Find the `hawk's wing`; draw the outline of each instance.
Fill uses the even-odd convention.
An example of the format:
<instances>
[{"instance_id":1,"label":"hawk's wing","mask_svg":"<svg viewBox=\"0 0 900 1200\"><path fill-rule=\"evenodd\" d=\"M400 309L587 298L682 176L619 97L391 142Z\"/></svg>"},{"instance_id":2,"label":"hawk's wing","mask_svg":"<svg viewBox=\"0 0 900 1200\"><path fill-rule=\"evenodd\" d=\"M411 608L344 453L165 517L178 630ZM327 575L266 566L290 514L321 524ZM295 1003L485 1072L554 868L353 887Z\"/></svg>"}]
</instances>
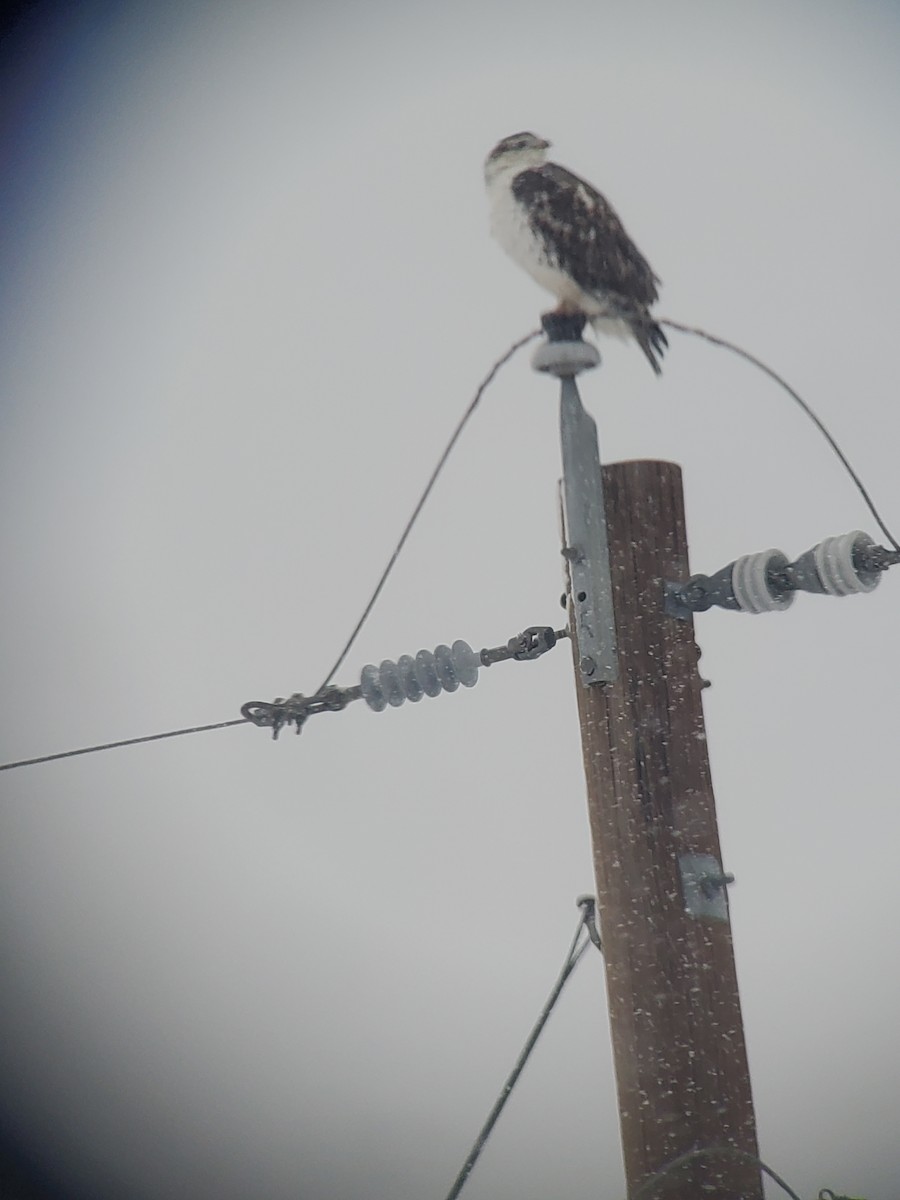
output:
<instances>
[{"instance_id":1,"label":"hawk's wing","mask_svg":"<svg viewBox=\"0 0 900 1200\"><path fill-rule=\"evenodd\" d=\"M556 164L550 164L522 171L512 181L513 195L526 208L531 228L543 242L551 259L588 293L612 293L640 309L647 309L657 298L657 278L626 232L616 212L603 196L580 178Z\"/></svg>"}]
</instances>

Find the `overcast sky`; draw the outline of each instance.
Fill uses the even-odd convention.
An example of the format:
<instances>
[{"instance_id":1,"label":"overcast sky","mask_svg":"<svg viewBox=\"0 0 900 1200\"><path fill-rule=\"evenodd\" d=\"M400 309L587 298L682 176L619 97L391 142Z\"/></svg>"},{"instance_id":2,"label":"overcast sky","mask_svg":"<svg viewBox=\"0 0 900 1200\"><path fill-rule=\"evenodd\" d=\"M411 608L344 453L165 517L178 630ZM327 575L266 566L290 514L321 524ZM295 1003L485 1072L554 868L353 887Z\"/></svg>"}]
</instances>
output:
<instances>
[{"instance_id":1,"label":"overcast sky","mask_svg":"<svg viewBox=\"0 0 900 1200\"><path fill-rule=\"evenodd\" d=\"M0 383L0 552L4 566L0 736L3 761L238 716L241 702L315 689L349 633L446 438L491 362L535 323L548 298L489 241L481 161L500 136L528 128L554 141L554 156L605 191L664 284L659 312L735 339L782 371L830 425L888 517L900 526L896 360L900 258L900 13L892 3L646 1L325 4L224 2L40 7L7 54ZM311 720L300 739L243 726L0 774L0 933L5 967L0 1065L8 1140L72 1196L145 1200L440 1200L445 1194L556 976L576 919L575 897L594 888L570 658L566 647L533 664L494 667L474 689L375 716L361 705ZM802 595L785 615L699 617L709 743L725 862L762 1153L804 1198L825 1187L874 1200L896 1196L900 1012L897 744L898 585L891 574L873 594L840 601ZM777 545L793 557L825 536L876 527L822 438L770 380L721 350L674 335L660 381L634 346L603 344L604 366L581 381L607 459L666 458L683 464L693 570L712 572L741 554ZM353 684L363 664L463 637L478 648L559 618L557 386L530 369L526 352L503 371L462 440L338 682ZM624 1187L602 965L593 954L578 969L467 1189L468 1200L621 1200Z\"/></svg>"}]
</instances>

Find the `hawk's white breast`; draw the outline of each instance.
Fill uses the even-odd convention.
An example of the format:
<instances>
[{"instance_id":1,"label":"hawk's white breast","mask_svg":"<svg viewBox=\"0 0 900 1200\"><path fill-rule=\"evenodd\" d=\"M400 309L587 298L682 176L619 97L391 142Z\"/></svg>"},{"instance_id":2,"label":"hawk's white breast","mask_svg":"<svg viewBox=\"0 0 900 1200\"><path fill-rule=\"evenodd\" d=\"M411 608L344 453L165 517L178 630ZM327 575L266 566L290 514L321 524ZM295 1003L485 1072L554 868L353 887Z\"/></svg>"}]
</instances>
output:
<instances>
[{"instance_id":1,"label":"hawk's white breast","mask_svg":"<svg viewBox=\"0 0 900 1200\"><path fill-rule=\"evenodd\" d=\"M580 307L591 302L574 281L554 264L541 239L534 234L529 221L527 209L514 197L511 186L515 173L505 173L488 183L491 233L510 257L562 303L574 304Z\"/></svg>"}]
</instances>

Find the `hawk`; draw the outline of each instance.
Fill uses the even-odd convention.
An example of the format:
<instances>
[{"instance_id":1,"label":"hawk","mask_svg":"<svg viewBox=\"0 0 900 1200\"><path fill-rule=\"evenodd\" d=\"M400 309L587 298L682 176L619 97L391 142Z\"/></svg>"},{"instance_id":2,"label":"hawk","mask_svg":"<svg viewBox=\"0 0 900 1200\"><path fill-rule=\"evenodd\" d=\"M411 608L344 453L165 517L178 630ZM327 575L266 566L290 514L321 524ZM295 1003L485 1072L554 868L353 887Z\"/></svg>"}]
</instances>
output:
<instances>
[{"instance_id":1,"label":"hawk","mask_svg":"<svg viewBox=\"0 0 900 1200\"><path fill-rule=\"evenodd\" d=\"M528 131L504 137L488 155L483 171L491 208L491 232L504 250L559 302L557 312L583 313L597 330L620 337L634 337L658 376L667 338L648 310L658 297L656 276L626 232L615 210L595 188L564 168L545 159L550 143Z\"/></svg>"}]
</instances>

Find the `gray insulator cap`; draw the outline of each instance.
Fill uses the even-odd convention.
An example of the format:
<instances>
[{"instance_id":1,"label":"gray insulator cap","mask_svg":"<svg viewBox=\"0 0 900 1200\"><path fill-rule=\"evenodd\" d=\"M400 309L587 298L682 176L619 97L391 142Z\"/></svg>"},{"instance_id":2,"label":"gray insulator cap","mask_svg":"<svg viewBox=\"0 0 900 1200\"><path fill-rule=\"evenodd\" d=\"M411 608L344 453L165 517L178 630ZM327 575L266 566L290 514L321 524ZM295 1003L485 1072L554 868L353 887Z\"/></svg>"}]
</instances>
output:
<instances>
[{"instance_id":1,"label":"gray insulator cap","mask_svg":"<svg viewBox=\"0 0 900 1200\"><path fill-rule=\"evenodd\" d=\"M387 703L394 707L400 707L407 698L403 689L398 664L391 660L383 660L380 666L379 674L380 678L380 686Z\"/></svg>"},{"instance_id":2,"label":"gray insulator cap","mask_svg":"<svg viewBox=\"0 0 900 1200\"><path fill-rule=\"evenodd\" d=\"M600 363L600 353L593 344L582 341L548 341L539 345L532 355L531 365L535 370L554 375L560 378L572 377L587 369L592 369Z\"/></svg>"},{"instance_id":3,"label":"gray insulator cap","mask_svg":"<svg viewBox=\"0 0 900 1200\"><path fill-rule=\"evenodd\" d=\"M445 691L452 692L458 689L459 682L454 669L451 651L448 646L441 644L434 649L434 662L436 671L442 687Z\"/></svg>"},{"instance_id":4,"label":"gray insulator cap","mask_svg":"<svg viewBox=\"0 0 900 1200\"><path fill-rule=\"evenodd\" d=\"M768 578L770 572L782 572L788 565L788 559L783 553L775 549L742 556L733 563L731 581L735 600L742 611L754 614L785 610L792 604L795 594L791 591L774 591Z\"/></svg>"},{"instance_id":5,"label":"gray insulator cap","mask_svg":"<svg viewBox=\"0 0 900 1200\"><path fill-rule=\"evenodd\" d=\"M397 666L401 687L406 698L415 703L419 702L424 694L424 687L417 675L417 662L409 655L404 655L397 661Z\"/></svg>"},{"instance_id":6,"label":"gray insulator cap","mask_svg":"<svg viewBox=\"0 0 900 1200\"><path fill-rule=\"evenodd\" d=\"M481 664L480 658L464 640L455 640L451 649L451 655L454 668L460 683L465 687L472 687L478 682L478 674Z\"/></svg>"},{"instance_id":7,"label":"gray insulator cap","mask_svg":"<svg viewBox=\"0 0 900 1200\"><path fill-rule=\"evenodd\" d=\"M825 539L807 553L814 555L816 571L824 593L834 596L844 596L856 593L872 591L880 582L881 576L879 572L860 571L855 564L856 552L871 548L876 543L863 531L853 531L848 533Z\"/></svg>"},{"instance_id":8,"label":"gray insulator cap","mask_svg":"<svg viewBox=\"0 0 900 1200\"><path fill-rule=\"evenodd\" d=\"M436 670L434 654L426 650L420 650L416 656L416 671L417 679L428 697L434 697L440 694L442 686Z\"/></svg>"},{"instance_id":9,"label":"gray insulator cap","mask_svg":"<svg viewBox=\"0 0 900 1200\"><path fill-rule=\"evenodd\" d=\"M380 685L380 669L372 664L367 664L362 670L360 678L360 685L362 696L372 710L378 712L383 711L387 704L386 699Z\"/></svg>"}]
</instances>

